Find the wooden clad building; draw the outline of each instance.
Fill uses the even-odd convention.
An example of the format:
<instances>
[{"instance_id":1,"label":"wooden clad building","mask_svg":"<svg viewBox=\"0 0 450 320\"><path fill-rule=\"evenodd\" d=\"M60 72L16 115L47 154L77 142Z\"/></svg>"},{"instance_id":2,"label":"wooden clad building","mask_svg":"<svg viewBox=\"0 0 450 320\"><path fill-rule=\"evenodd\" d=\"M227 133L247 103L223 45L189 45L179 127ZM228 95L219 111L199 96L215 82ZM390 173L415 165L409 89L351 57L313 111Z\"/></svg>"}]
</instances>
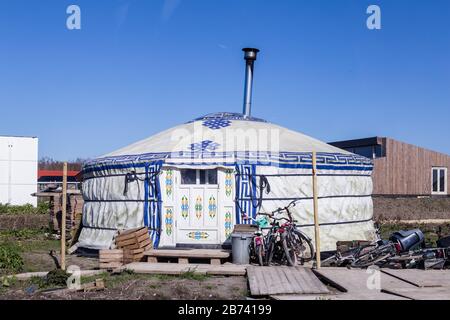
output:
<instances>
[{"instance_id":1,"label":"wooden clad building","mask_svg":"<svg viewBox=\"0 0 450 320\"><path fill-rule=\"evenodd\" d=\"M411 196L434 195L446 196L450 196L450 191L448 187L448 181L450 177L450 156L445 154L433 151L385 137L373 137L369 138L332 142L330 144L357 154L372 158L374 162L373 179L374 188L373 195Z\"/></svg>"}]
</instances>

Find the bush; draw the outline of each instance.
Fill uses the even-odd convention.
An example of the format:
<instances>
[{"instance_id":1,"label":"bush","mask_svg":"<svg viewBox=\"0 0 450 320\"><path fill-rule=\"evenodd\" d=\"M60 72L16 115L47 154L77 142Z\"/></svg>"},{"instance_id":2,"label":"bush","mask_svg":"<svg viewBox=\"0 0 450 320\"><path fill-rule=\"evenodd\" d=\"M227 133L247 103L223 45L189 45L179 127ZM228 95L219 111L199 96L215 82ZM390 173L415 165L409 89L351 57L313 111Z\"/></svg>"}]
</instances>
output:
<instances>
[{"instance_id":1,"label":"bush","mask_svg":"<svg viewBox=\"0 0 450 320\"><path fill-rule=\"evenodd\" d=\"M47 214L49 210L49 203L47 202L39 202L37 208L30 204L21 205L17 205L3 204L0 203L0 214L8 214L12 215L19 214Z\"/></svg>"},{"instance_id":2,"label":"bush","mask_svg":"<svg viewBox=\"0 0 450 320\"><path fill-rule=\"evenodd\" d=\"M24 263L22 258L20 254L20 250L18 247L10 245L2 244L0 244L0 269L17 272L22 270Z\"/></svg>"},{"instance_id":3,"label":"bush","mask_svg":"<svg viewBox=\"0 0 450 320\"><path fill-rule=\"evenodd\" d=\"M54 269L48 273L45 277L33 276L28 282L28 286L32 287L36 287L39 289L55 288L64 287L67 285L67 280L70 275L63 270L59 269Z\"/></svg>"},{"instance_id":4,"label":"bush","mask_svg":"<svg viewBox=\"0 0 450 320\"><path fill-rule=\"evenodd\" d=\"M70 275L64 270L59 269L55 269L55 270L50 271L47 275L45 279L46 283L47 286L52 287L57 287L66 286L67 280L68 279Z\"/></svg>"},{"instance_id":5,"label":"bush","mask_svg":"<svg viewBox=\"0 0 450 320\"><path fill-rule=\"evenodd\" d=\"M25 240L36 240L45 239L45 234L50 232L49 228L32 229L28 228L23 228L25 229L15 230L4 230L0 231L0 240L12 240L16 241Z\"/></svg>"}]
</instances>

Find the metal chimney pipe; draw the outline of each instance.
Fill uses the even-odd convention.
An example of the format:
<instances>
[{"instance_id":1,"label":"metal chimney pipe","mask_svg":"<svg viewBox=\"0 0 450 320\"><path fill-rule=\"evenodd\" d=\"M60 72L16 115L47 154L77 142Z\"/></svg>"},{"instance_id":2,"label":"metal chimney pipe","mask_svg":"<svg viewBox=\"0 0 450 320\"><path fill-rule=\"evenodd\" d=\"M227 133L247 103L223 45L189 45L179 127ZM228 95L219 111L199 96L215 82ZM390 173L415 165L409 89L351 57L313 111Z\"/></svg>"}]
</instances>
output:
<instances>
[{"instance_id":1,"label":"metal chimney pipe","mask_svg":"<svg viewBox=\"0 0 450 320\"><path fill-rule=\"evenodd\" d=\"M251 116L251 104L252 94L253 72L253 66L257 56L259 49L253 48L243 48L242 51L244 51L244 58L246 61L245 83L244 94L243 116L246 118Z\"/></svg>"}]
</instances>

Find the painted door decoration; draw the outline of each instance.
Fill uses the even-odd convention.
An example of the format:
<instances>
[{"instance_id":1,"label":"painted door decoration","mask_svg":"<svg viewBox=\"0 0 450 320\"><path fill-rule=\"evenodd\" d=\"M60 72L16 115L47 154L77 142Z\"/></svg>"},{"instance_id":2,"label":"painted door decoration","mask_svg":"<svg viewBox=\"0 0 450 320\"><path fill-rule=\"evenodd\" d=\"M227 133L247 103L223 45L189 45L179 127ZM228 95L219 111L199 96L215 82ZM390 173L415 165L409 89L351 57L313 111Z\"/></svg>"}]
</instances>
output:
<instances>
[{"instance_id":1,"label":"painted door decoration","mask_svg":"<svg viewBox=\"0 0 450 320\"><path fill-rule=\"evenodd\" d=\"M176 246L176 244L221 244L229 238L233 230L235 221L235 208L234 199L235 185L234 169L217 169L217 176L213 178L206 178L206 185L204 176L200 177L198 173L191 172L188 183L182 179L183 170L163 168L163 172L160 177L161 189L163 200L162 217L161 246Z\"/></svg>"},{"instance_id":2,"label":"painted door decoration","mask_svg":"<svg viewBox=\"0 0 450 320\"><path fill-rule=\"evenodd\" d=\"M175 191L174 184L175 186L176 169L172 168L163 168L161 173L159 177L161 188L162 205L161 216L161 237L160 246L175 246L175 241L176 232L175 228L176 220L176 210L175 208L176 204Z\"/></svg>"},{"instance_id":3,"label":"painted door decoration","mask_svg":"<svg viewBox=\"0 0 450 320\"><path fill-rule=\"evenodd\" d=\"M179 218L177 220L177 243L219 243L220 241L217 209L218 189L217 185L180 185L178 195L180 198Z\"/></svg>"},{"instance_id":4,"label":"painted door decoration","mask_svg":"<svg viewBox=\"0 0 450 320\"><path fill-rule=\"evenodd\" d=\"M219 208L221 213L221 238L222 242L229 240L232 232L234 228L235 220L235 205L234 201L235 197L235 181L234 168L229 168L220 170L219 179L221 201Z\"/></svg>"}]
</instances>

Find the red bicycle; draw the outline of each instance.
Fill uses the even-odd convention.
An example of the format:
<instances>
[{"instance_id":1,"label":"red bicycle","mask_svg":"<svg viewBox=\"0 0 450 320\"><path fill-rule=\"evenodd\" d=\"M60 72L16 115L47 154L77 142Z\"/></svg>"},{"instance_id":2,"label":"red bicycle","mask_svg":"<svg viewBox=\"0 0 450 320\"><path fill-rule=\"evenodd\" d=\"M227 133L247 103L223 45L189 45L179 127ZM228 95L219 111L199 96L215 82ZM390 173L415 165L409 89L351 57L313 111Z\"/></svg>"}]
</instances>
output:
<instances>
[{"instance_id":1,"label":"red bicycle","mask_svg":"<svg viewBox=\"0 0 450 320\"><path fill-rule=\"evenodd\" d=\"M298 229L297 221L294 220L290 211L291 207L295 206L295 201L292 201L288 206L274 210L271 214L263 213L257 214L263 216L268 216L270 220L270 227L265 228L260 222L262 220L248 218L255 221L258 226L258 231L256 231L250 249L250 255L261 265L269 265L275 262L282 264L287 264L293 267L299 263L302 264L313 259L315 254L314 247L311 240L308 236ZM275 217L275 214L285 212L288 217ZM268 229L267 234L263 235L263 229Z\"/></svg>"}]
</instances>

